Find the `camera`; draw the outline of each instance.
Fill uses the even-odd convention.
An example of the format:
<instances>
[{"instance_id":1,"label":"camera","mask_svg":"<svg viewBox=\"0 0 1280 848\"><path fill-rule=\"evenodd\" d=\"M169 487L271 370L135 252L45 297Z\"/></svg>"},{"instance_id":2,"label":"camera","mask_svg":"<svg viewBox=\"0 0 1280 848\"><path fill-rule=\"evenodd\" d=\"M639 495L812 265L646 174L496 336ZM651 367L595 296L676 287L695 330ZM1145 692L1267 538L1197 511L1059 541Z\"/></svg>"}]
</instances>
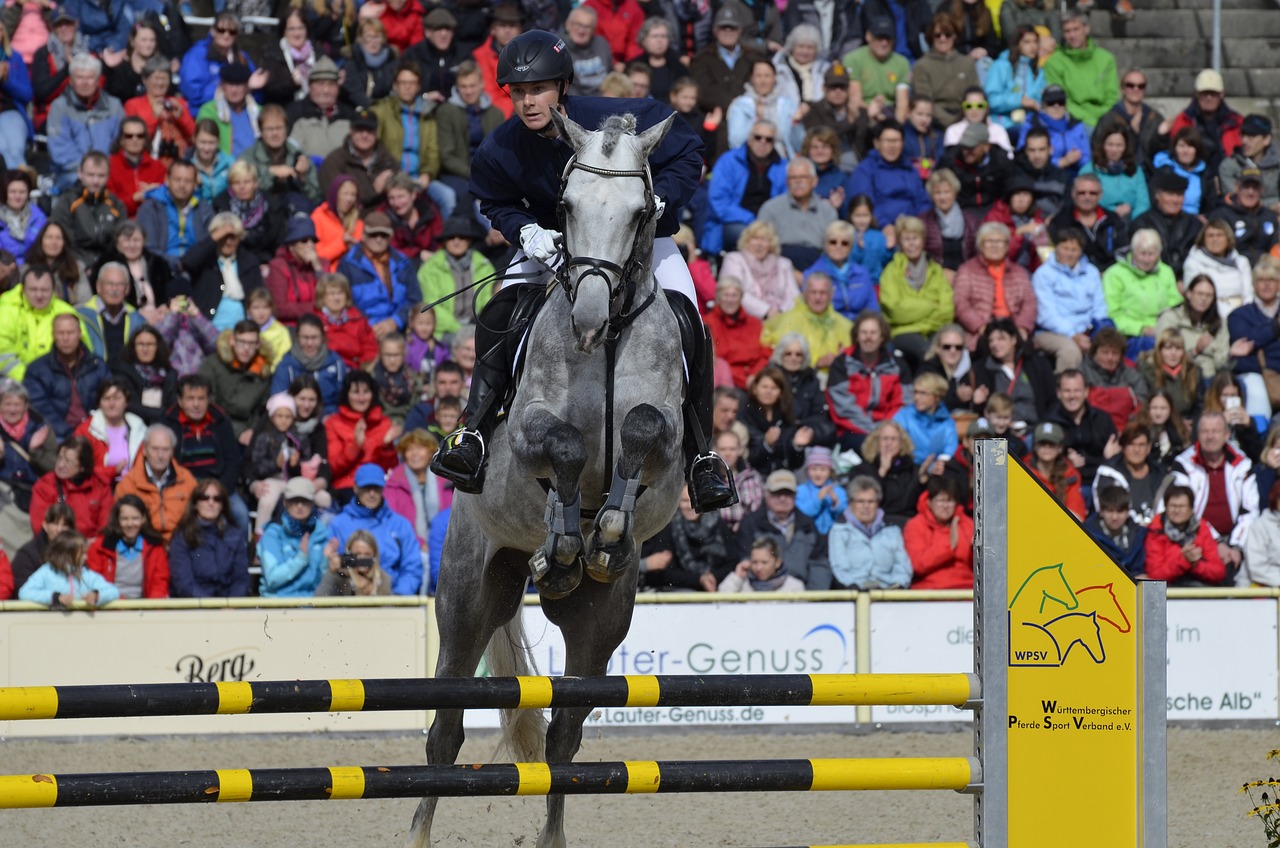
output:
<instances>
[{"instance_id":1,"label":"camera","mask_svg":"<svg viewBox=\"0 0 1280 848\"><path fill-rule=\"evenodd\" d=\"M348 569L352 568L361 569L366 569L371 568L374 564L374 559L365 557L358 557L352 553L342 554L340 562L343 569Z\"/></svg>"}]
</instances>

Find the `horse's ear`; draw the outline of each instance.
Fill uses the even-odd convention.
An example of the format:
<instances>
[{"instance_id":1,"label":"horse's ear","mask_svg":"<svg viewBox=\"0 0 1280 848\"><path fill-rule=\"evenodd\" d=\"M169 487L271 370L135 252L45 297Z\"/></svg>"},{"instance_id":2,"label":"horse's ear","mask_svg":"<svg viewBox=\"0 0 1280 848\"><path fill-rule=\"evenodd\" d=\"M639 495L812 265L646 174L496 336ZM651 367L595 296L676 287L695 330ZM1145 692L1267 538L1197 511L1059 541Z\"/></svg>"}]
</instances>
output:
<instances>
[{"instance_id":1,"label":"horse's ear","mask_svg":"<svg viewBox=\"0 0 1280 848\"><path fill-rule=\"evenodd\" d=\"M549 113L551 119L559 132L576 152L582 148L588 140L590 133L574 121L555 109L551 109Z\"/></svg>"},{"instance_id":2,"label":"horse's ear","mask_svg":"<svg viewBox=\"0 0 1280 848\"><path fill-rule=\"evenodd\" d=\"M665 120L638 135L638 140L642 148L644 157L647 158L660 143L670 129L678 114L673 111Z\"/></svg>"}]
</instances>

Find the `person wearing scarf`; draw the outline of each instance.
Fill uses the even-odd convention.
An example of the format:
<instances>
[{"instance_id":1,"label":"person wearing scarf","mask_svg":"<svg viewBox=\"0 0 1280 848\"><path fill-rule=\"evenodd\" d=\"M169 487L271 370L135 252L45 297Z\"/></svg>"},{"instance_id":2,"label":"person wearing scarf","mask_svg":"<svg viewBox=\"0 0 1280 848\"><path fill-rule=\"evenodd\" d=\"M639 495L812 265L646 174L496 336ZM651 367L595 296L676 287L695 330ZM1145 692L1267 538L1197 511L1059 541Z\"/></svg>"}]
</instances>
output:
<instances>
[{"instance_id":1,"label":"person wearing scarf","mask_svg":"<svg viewBox=\"0 0 1280 848\"><path fill-rule=\"evenodd\" d=\"M342 84L344 99L358 110L367 109L391 93L396 64L397 52L388 45L384 26L378 18L361 17L358 40L351 46L351 57L344 66L345 74ZM423 34L420 26L417 31L420 38Z\"/></svg>"},{"instance_id":2,"label":"person wearing scarf","mask_svg":"<svg viewBox=\"0 0 1280 848\"><path fill-rule=\"evenodd\" d=\"M31 58L31 76L34 96L33 107L33 121L37 131L43 131L50 107L55 99L62 94L69 81L69 62L71 57L89 52L76 19L64 12L57 12L44 41Z\"/></svg>"},{"instance_id":3,"label":"person wearing scarf","mask_svg":"<svg viewBox=\"0 0 1280 848\"><path fill-rule=\"evenodd\" d=\"M262 92L264 102L286 104L292 101L305 99L309 91L309 78L318 56L312 41L306 15L301 8L290 8L281 23L283 36L278 43L278 53L269 56L264 63L264 68L268 71L269 79Z\"/></svg>"},{"instance_id":4,"label":"person wearing scarf","mask_svg":"<svg viewBox=\"0 0 1280 848\"><path fill-rule=\"evenodd\" d=\"M756 220L743 230L738 241L738 249L725 255L721 269L721 277L732 276L741 281L743 294L742 306L748 314L763 320L788 311L794 306L800 295L791 261L781 255L779 239L771 224Z\"/></svg>"},{"instance_id":5,"label":"person wearing scarf","mask_svg":"<svg viewBox=\"0 0 1280 848\"><path fill-rule=\"evenodd\" d=\"M799 146L793 136L802 129L800 107L791 97L777 89L777 73L771 61L766 58L758 58L753 61L750 79L744 86L744 93L731 102L727 111L728 143L731 148L745 144L752 127L758 121L769 121L777 127L776 149L779 155L788 159Z\"/></svg>"},{"instance_id":6,"label":"person wearing scarf","mask_svg":"<svg viewBox=\"0 0 1280 848\"><path fill-rule=\"evenodd\" d=\"M270 347L261 338L258 324L247 318L236 323L233 328L220 333L217 344L217 355L206 357L198 372L211 382L209 401L225 413L242 445L248 445L252 436L251 431L263 411L269 394L272 373Z\"/></svg>"},{"instance_id":7,"label":"person wearing scarf","mask_svg":"<svg viewBox=\"0 0 1280 848\"><path fill-rule=\"evenodd\" d=\"M26 171L12 170L5 171L2 183L3 189L0 195L0 249L9 250L20 264L29 249L35 245L37 239L47 220L45 213L35 204L30 201L30 193L34 187L32 177Z\"/></svg>"},{"instance_id":8,"label":"person wearing scarf","mask_svg":"<svg viewBox=\"0 0 1280 848\"><path fill-rule=\"evenodd\" d=\"M803 582L789 574L781 555L780 547L776 539L768 537L755 540L751 547L749 560L738 563L734 570L722 580L717 590L721 593L766 592L802 592L805 588Z\"/></svg>"},{"instance_id":9,"label":"person wearing scarf","mask_svg":"<svg viewBox=\"0 0 1280 848\"><path fill-rule=\"evenodd\" d=\"M212 99L201 106L197 115L197 120L212 120L218 125L221 151L237 158L257 141L259 133L259 107L256 101L248 95L251 72L247 65L237 64L224 64L220 70L220 84Z\"/></svg>"},{"instance_id":10,"label":"person wearing scarf","mask_svg":"<svg viewBox=\"0 0 1280 848\"><path fill-rule=\"evenodd\" d=\"M331 539L327 524L318 520L316 512L316 490L312 481L302 477L295 477L286 484L283 491L284 509L279 521L274 521L267 525L256 547L263 575L259 593L264 597L309 597L314 595L327 568L326 547Z\"/></svg>"},{"instance_id":11,"label":"person wearing scarf","mask_svg":"<svg viewBox=\"0 0 1280 848\"><path fill-rule=\"evenodd\" d=\"M473 282L491 277L495 272L492 262L472 246L478 238L474 221L467 215L456 214L444 220L439 236L442 249L435 252L424 262L417 275L425 303L432 303L456 291L462 291ZM437 337L456 332L461 324L473 322L477 312L481 311L492 296L492 286L482 286L435 307ZM415 361L416 345L425 346L425 342L410 334L410 362Z\"/></svg>"},{"instance_id":12,"label":"person wearing scarf","mask_svg":"<svg viewBox=\"0 0 1280 848\"><path fill-rule=\"evenodd\" d=\"M1153 517L1145 543L1146 555L1146 574L1149 579L1166 581L1172 585L1187 586L1221 586L1228 579L1228 570L1222 559L1208 522L1198 519L1193 508L1194 493L1189 487L1173 484L1164 493L1164 512Z\"/></svg>"},{"instance_id":13,"label":"person wearing scarf","mask_svg":"<svg viewBox=\"0 0 1280 848\"><path fill-rule=\"evenodd\" d=\"M873 477L858 475L848 486L849 506L832 528L828 538L830 565L833 577L833 588L866 590L880 588L908 588L914 572L905 547L901 528L885 523L885 512L880 506L883 498L881 486Z\"/></svg>"},{"instance_id":14,"label":"person wearing scarf","mask_svg":"<svg viewBox=\"0 0 1280 848\"><path fill-rule=\"evenodd\" d=\"M641 588L716 592L720 580L734 573L734 556L728 524L718 512L699 514L693 509L686 490L682 493L677 513L665 530L642 549L641 570Z\"/></svg>"}]
</instances>

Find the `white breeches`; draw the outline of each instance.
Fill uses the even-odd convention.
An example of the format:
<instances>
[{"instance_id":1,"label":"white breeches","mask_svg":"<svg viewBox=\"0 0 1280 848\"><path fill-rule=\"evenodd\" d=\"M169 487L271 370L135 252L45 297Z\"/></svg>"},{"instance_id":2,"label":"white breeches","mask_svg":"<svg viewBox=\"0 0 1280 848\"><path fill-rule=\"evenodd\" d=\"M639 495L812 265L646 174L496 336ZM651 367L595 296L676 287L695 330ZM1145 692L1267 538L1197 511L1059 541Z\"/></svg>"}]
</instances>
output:
<instances>
[{"instance_id":1,"label":"white breeches","mask_svg":"<svg viewBox=\"0 0 1280 848\"><path fill-rule=\"evenodd\" d=\"M672 237L660 237L655 240L653 250L653 273L660 287L666 291L677 291L697 305L696 291L686 263ZM541 282L539 272L546 271L546 267L539 262L527 257L522 250L517 252L508 268L508 273L529 274L527 278L506 280L503 285L511 285Z\"/></svg>"}]
</instances>

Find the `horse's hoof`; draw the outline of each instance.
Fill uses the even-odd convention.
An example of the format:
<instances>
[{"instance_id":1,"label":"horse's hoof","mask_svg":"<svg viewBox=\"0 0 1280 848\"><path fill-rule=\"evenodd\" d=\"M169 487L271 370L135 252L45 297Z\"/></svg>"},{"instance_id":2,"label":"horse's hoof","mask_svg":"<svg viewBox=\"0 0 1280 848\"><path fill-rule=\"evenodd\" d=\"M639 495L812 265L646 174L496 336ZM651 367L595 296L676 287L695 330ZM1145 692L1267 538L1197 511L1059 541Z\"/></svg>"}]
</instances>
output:
<instances>
[{"instance_id":1,"label":"horse's hoof","mask_svg":"<svg viewBox=\"0 0 1280 848\"><path fill-rule=\"evenodd\" d=\"M586 568L587 573L593 580L603 583L613 583L626 573L628 559L621 550L615 550L595 549L588 559Z\"/></svg>"},{"instance_id":2,"label":"horse's hoof","mask_svg":"<svg viewBox=\"0 0 1280 848\"><path fill-rule=\"evenodd\" d=\"M541 578L535 572L534 581L535 586L541 596L547 599L556 600L566 597L582 583L584 567L582 558L578 558L568 566L553 564L542 571ZM531 570L536 570L531 559ZM538 559L539 554L535 554L534 560Z\"/></svg>"}]
</instances>

